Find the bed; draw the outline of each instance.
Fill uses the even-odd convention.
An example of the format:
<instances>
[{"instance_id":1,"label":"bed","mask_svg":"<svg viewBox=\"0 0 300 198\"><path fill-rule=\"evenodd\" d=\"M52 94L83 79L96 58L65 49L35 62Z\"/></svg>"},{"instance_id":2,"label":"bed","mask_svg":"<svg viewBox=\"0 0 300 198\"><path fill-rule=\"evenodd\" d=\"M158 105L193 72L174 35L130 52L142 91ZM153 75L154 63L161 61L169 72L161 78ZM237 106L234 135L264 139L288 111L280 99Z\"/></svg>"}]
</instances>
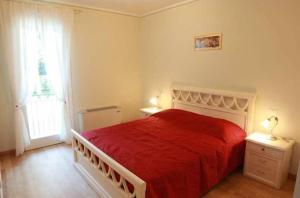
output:
<instances>
[{"instance_id":1,"label":"bed","mask_svg":"<svg viewBox=\"0 0 300 198\"><path fill-rule=\"evenodd\" d=\"M235 92L222 91L177 85L173 85L171 90L172 98L172 108L143 119L91 131L80 134L73 130L73 145L75 165L101 197L134 197L138 198L167 197L198 197L204 194L240 165L243 161L246 131L251 131L255 94Z\"/></svg>"}]
</instances>

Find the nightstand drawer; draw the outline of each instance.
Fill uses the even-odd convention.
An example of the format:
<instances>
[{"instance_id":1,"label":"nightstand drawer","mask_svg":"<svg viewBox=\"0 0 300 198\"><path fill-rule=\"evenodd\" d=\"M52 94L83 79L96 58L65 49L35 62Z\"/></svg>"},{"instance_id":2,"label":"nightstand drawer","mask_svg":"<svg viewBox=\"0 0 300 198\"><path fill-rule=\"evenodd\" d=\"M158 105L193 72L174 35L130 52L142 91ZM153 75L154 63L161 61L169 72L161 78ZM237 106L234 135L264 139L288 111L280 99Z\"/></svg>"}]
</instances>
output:
<instances>
[{"instance_id":1,"label":"nightstand drawer","mask_svg":"<svg viewBox=\"0 0 300 198\"><path fill-rule=\"evenodd\" d=\"M247 142L247 149L251 150L258 153L262 155L264 155L274 158L278 159L282 159L283 155L283 152L279 150L268 147L261 145L250 142Z\"/></svg>"},{"instance_id":2,"label":"nightstand drawer","mask_svg":"<svg viewBox=\"0 0 300 198\"><path fill-rule=\"evenodd\" d=\"M261 167L259 168L266 171L264 172L271 171L275 173L276 173L276 169L277 171L279 167L280 160L272 159L262 156L261 156L256 153L251 151L247 151L247 161L248 166L252 167Z\"/></svg>"},{"instance_id":3,"label":"nightstand drawer","mask_svg":"<svg viewBox=\"0 0 300 198\"><path fill-rule=\"evenodd\" d=\"M261 166L256 166L252 164L248 164L247 171L247 175L254 176L259 178L267 182L272 183L276 181L277 179L277 174L276 169L270 168L271 169L260 167Z\"/></svg>"}]
</instances>

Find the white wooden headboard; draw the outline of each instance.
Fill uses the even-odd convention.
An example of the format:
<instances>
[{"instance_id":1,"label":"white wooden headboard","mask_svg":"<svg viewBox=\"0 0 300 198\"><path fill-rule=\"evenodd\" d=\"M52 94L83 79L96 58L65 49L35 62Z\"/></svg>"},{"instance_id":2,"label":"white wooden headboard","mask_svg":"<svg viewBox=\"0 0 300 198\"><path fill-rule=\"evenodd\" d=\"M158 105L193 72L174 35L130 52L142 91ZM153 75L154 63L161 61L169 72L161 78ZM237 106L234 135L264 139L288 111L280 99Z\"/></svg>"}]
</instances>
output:
<instances>
[{"instance_id":1,"label":"white wooden headboard","mask_svg":"<svg viewBox=\"0 0 300 198\"><path fill-rule=\"evenodd\" d=\"M171 87L172 97L172 108L182 109L203 115L224 119L232 122L238 125L242 128L248 133L251 132L253 123L255 101L256 95L255 93L236 92L210 89L206 89L195 87L186 86L175 84Z\"/></svg>"}]
</instances>

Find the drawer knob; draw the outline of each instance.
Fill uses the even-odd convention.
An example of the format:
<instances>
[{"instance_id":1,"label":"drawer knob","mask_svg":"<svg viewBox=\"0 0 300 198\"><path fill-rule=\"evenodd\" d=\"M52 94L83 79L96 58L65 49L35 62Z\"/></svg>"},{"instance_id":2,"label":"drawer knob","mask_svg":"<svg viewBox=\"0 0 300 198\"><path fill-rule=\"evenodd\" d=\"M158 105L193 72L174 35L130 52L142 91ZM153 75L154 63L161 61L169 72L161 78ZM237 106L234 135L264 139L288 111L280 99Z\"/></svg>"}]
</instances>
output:
<instances>
[{"instance_id":1,"label":"drawer knob","mask_svg":"<svg viewBox=\"0 0 300 198\"><path fill-rule=\"evenodd\" d=\"M261 148L262 151L265 151L265 148Z\"/></svg>"}]
</instances>

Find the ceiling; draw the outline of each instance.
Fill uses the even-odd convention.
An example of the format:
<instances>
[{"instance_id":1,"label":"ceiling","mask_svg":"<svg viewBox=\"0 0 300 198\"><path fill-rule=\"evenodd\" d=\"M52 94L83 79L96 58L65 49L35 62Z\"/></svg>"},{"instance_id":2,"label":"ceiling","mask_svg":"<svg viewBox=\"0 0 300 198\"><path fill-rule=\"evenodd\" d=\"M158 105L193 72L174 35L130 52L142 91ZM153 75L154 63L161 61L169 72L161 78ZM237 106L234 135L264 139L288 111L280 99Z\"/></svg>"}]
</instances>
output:
<instances>
[{"instance_id":1,"label":"ceiling","mask_svg":"<svg viewBox=\"0 0 300 198\"><path fill-rule=\"evenodd\" d=\"M52 2L60 3L64 4L77 6L90 8L102 10L106 10L114 12L136 16L144 16L149 14L155 12L175 6L176 6L194 1L195 0L47 0L45 1Z\"/></svg>"}]
</instances>

